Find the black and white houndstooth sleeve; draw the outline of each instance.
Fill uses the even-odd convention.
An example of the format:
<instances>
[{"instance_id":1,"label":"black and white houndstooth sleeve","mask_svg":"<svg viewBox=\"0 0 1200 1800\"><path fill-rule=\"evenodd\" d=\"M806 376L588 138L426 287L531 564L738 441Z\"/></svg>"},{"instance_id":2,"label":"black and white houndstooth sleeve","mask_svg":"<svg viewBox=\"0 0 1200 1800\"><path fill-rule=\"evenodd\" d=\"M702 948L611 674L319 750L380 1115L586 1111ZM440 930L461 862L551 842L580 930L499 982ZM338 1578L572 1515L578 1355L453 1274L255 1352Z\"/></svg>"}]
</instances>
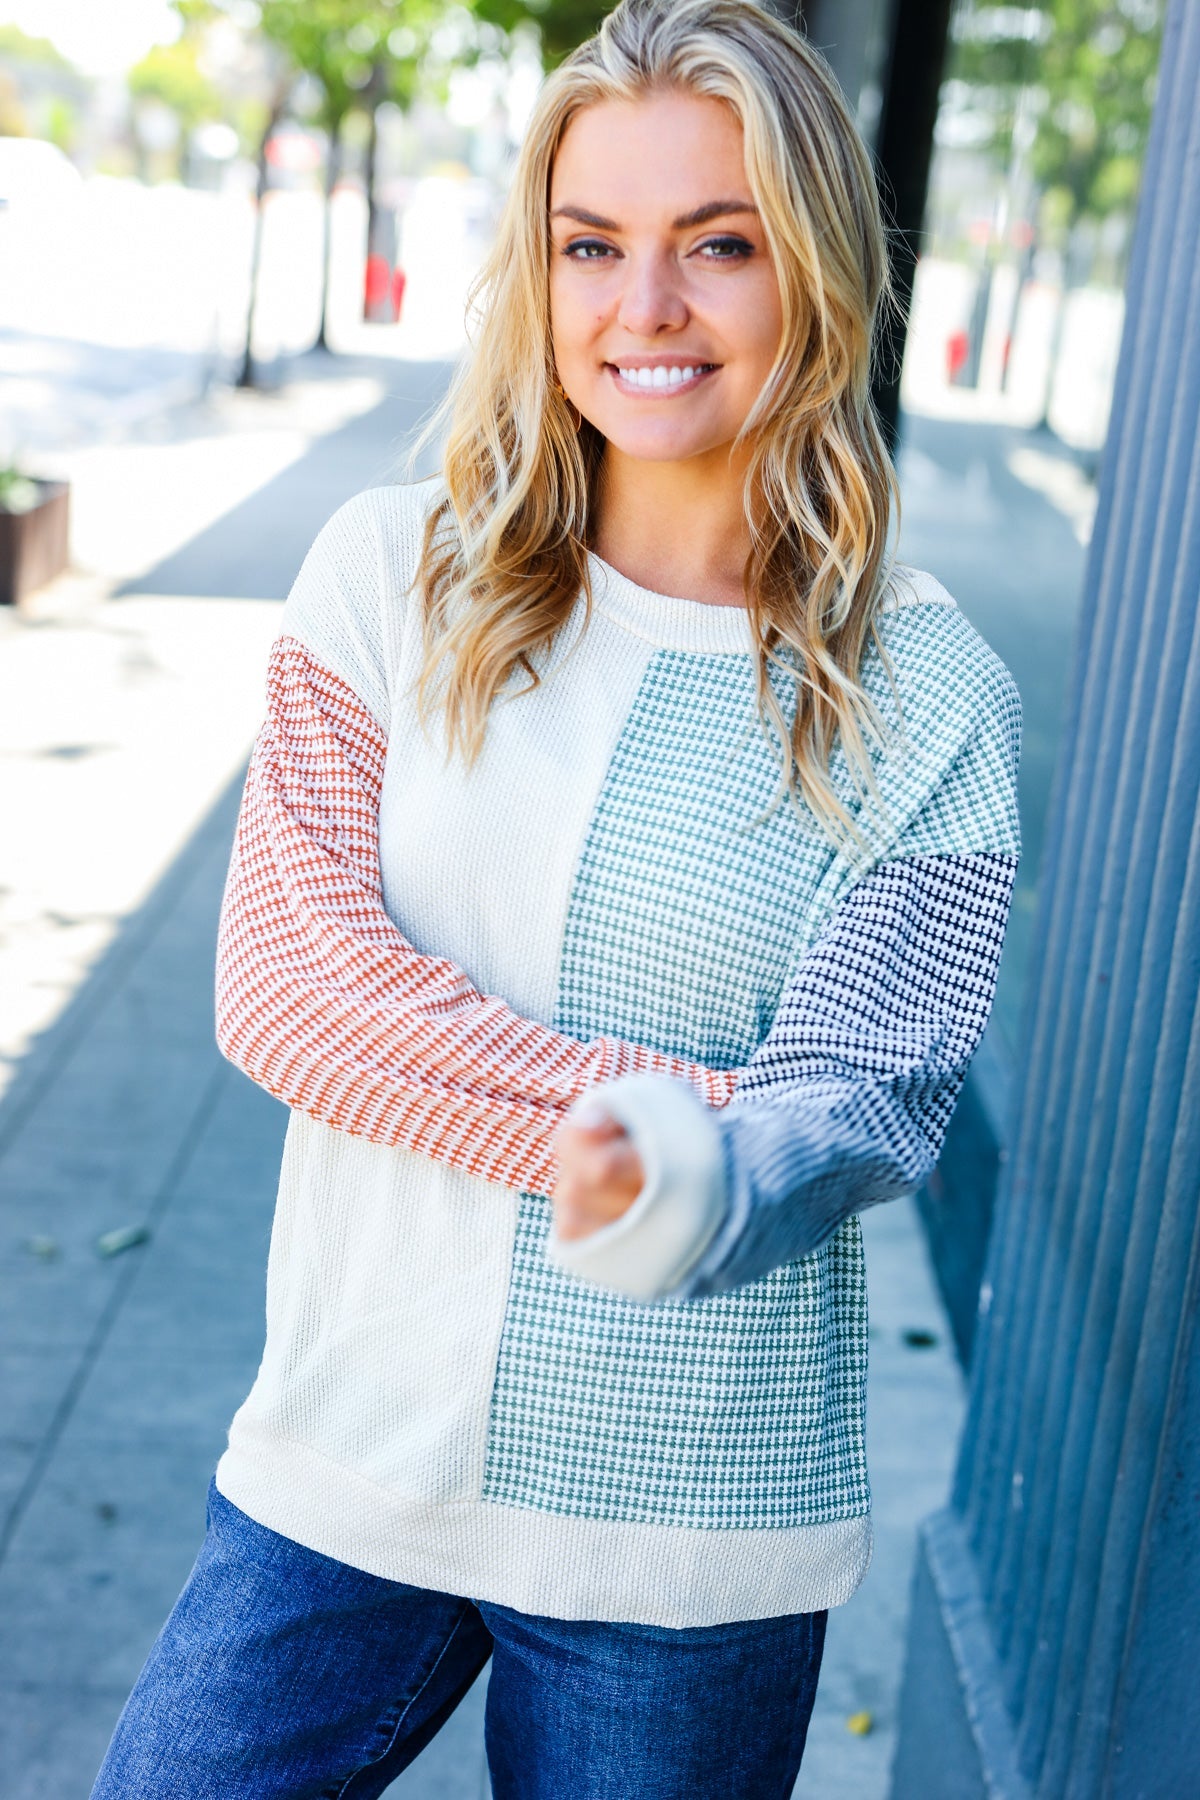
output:
<instances>
[{"instance_id":1,"label":"black and white houndstooth sleeve","mask_svg":"<svg viewBox=\"0 0 1200 1800\"><path fill-rule=\"evenodd\" d=\"M736 1288L820 1247L849 1215L918 1187L934 1167L953 1108L990 1013L1017 863L1015 854L977 853L907 857L882 863L852 889L799 965L768 1034L740 1077L732 1100L719 1118L725 1166L726 1205L722 1225L675 1295L697 1297Z\"/></svg>"}]
</instances>

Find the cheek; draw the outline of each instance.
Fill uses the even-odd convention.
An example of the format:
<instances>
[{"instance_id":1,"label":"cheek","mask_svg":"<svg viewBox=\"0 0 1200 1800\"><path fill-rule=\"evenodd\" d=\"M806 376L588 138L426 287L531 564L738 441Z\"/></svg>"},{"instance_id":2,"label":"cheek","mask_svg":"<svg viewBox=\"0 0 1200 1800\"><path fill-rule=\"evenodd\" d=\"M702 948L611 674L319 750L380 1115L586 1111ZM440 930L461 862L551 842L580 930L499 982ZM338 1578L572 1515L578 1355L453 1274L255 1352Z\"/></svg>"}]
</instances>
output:
<instances>
[{"instance_id":1,"label":"cheek","mask_svg":"<svg viewBox=\"0 0 1200 1800\"><path fill-rule=\"evenodd\" d=\"M556 355L565 351L569 335L569 311L565 305L559 284L555 280L552 273L549 285L549 322L552 347Z\"/></svg>"},{"instance_id":2,"label":"cheek","mask_svg":"<svg viewBox=\"0 0 1200 1800\"><path fill-rule=\"evenodd\" d=\"M753 366L756 381L760 382L765 379L776 359L782 334L782 318L774 290L763 293L744 327L748 366Z\"/></svg>"},{"instance_id":3,"label":"cheek","mask_svg":"<svg viewBox=\"0 0 1200 1800\"><path fill-rule=\"evenodd\" d=\"M756 335L764 342L768 342L774 347L778 342L782 327L782 299L774 273L761 268L758 278L752 311Z\"/></svg>"},{"instance_id":4,"label":"cheek","mask_svg":"<svg viewBox=\"0 0 1200 1800\"><path fill-rule=\"evenodd\" d=\"M560 368L576 361L592 362L592 347L605 322L606 312L594 290L582 295L570 281L557 283L552 278L550 286L550 330L553 349Z\"/></svg>"},{"instance_id":5,"label":"cheek","mask_svg":"<svg viewBox=\"0 0 1200 1800\"><path fill-rule=\"evenodd\" d=\"M551 338L556 358L563 365L579 354L587 340L591 329L590 308L580 304L580 298L569 282L550 279L550 324Z\"/></svg>"},{"instance_id":6,"label":"cheek","mask_svg":"<svg viewBox=\"0 0 1200 1800\"><path fill-rule=\"evenodd\" d=\"M783 304L774 272L763 269L743 297L743 303L739 308L739 337L748 357L758 364L772 365L783 333Z\"/></svg>"}]
</instances>

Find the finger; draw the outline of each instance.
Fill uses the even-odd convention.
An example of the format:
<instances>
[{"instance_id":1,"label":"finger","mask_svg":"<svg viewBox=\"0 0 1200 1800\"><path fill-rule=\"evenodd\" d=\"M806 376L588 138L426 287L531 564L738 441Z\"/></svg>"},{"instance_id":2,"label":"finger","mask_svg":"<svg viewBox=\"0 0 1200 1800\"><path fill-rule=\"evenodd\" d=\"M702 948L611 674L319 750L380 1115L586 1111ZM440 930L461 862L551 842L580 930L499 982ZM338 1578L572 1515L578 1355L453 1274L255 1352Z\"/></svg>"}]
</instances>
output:
<instances>
[{"instance_id":1,"label":"finger","mask_svg":"<svg viewBox=\"0 0 1200 1800\"><path fill-rule=\"evenodd\" d=\"M630 1147L597 1151L560 1161L559 1177L554 1196L573 1206L592 1207L605 1212L614 1207L620 1211L638 1197L644 1184L642 1161Z\"/></svg>"},{"instance_id":2,"label":"finger","mask_svg":"<svg viewBox=\"0 0 1200 1800\"><path fill-rule=\"evenodd\" d=\"M626 1138L622 1142L611 1144L596 1152L589 1164L589 1174L598 1187L619 1189L623 1192L641 1187L643 1176L641 1160L631 1142Z\"/></svg>"},{"instance_id":3,"label":"finger","mask_svg":"<svg viewBox=\"0 0 1200 1800\"><path fill-rule=\"evenodd\" d=\"M629 1207L630 1199L613 1197L610 1190L610 1197L602 1201L596 1194L571 1198L556 1195L554 1202L555 1229L558 1236L564 1240L571 1240L586 1236L618 1219Z\"/></svg>"},{"instance_id":4,"label":"finger","mask_svg":"<svg viewBox=\"0 0 1200 1800\"><path fill-rule=\"evenodd\" d=\"M560 1135L569 1133L576 1137L579 1142L600 1144L618 1140L627 1136L625 1129L618 1121L610 1119L591 1125L580 1125L569 1117L558 1125L557 1130Z\"/></svg>"},{"instance_id":5,"label":"finger","mask_svg":"<svg viewBox=\"0 0 1200 1800\"><path fill-rule=\"evenodd\" d=\"M641 1171L641 1161L631 1141L626 1136L615 1140L601 1141L573 1136L558 1145L558 1158L560 1173L571 1178L578 1185L597 1188L626 1183Z\"/></svg>"},{"instance_id":6,"label":"finger","mask_svg":"<svg viewBox=\"0 0 1200 1800\"><path fill-rule=\"evenodd\" d=\"M606 1135L623 1132L624 1128L597 1094L591 1092L575 1102L566 1115L567 1122L577 1128Z\"/></svg>"},{"instance_id":7,"label":"finger","mask_svg":"<svg viewBox=\"0 0 1200 1800\"><path fill-rule=\"evenodd\" d=\"M608 1145L627 1141L627 1134L618 1121L610 1121L590 1127L580 1127L569 1117L557 1125L554 1135L555 1146L561 1160L563 1155L573 1158L581 1156Z\"/></svg>"}]
</instances>

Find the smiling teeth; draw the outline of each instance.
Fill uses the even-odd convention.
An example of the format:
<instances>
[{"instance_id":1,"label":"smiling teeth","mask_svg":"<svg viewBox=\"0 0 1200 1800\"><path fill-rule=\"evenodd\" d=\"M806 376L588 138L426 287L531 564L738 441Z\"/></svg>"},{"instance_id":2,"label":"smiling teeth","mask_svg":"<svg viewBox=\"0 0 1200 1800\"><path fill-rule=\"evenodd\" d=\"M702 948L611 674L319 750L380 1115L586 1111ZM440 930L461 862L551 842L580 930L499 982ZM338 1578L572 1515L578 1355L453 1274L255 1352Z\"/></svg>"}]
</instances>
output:
<instances>
[{"instance_id":1,"label":"smiling teeth","mask_svg":"<svg viewBox=\"0 0 1200 1800\"><path fill-rule=\"evenodd\" d=\"M660 366L652 368L645 367L634 369L621 368L618 364L618 372L622 380L643 389L659 389L678 386L695 378L707 365L689 366L684 368Z\"/></svg>"}]
</instances>

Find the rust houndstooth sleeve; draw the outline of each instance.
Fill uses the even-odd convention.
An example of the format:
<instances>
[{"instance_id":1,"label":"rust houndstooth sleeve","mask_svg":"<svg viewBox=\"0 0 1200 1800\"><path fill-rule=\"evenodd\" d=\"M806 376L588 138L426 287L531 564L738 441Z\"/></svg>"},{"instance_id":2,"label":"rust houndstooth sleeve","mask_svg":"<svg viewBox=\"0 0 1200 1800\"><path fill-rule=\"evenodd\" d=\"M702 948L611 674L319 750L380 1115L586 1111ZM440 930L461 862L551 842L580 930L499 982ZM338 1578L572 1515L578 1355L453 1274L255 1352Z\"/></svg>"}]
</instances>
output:
<instances>
[{"instance_id":1,"label":"rust houndstooth sleeve","mask_svg":"<svg viewBox=\"0 0 1200 1800\"><path fill-rule=\"evenodd\" d=\"M353 688L321 664L304 643L285 634L275 644L269 668L267 717L253 751L221 914L217 975L217 1036L224 1055L277 1098L341 1131L417 1152L510 1188L549 1191L555 1174L551 1135L570 1104L590 1087L633 1072L656 1072L684 1079L710 1107L726 1103L736 1077L605 1036L583 1044L517 1014L502 1000L479 993L454 963L415 951L383 908L376 823L387 747L383 730Z\"/></svg>"}]
</instances>

